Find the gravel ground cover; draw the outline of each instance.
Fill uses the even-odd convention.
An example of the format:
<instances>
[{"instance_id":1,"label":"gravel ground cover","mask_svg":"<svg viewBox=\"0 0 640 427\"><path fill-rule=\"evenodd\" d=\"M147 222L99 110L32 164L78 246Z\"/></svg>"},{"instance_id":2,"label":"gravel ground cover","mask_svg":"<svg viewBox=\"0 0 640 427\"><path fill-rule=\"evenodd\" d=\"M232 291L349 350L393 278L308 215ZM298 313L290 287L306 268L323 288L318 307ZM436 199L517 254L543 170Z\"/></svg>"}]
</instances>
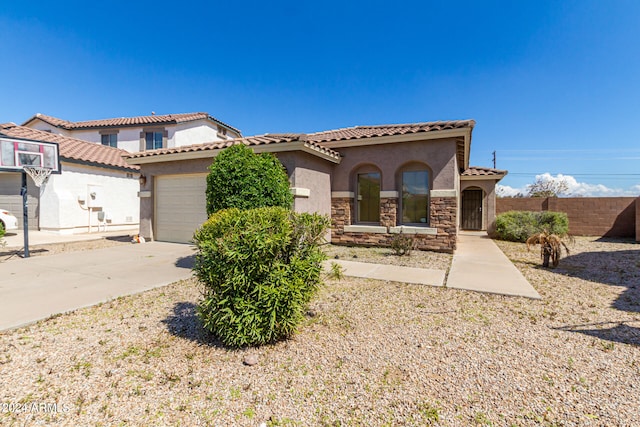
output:
<instances>
[{"instance_id":1,"label":"gravel ground cover","mask_svg":"<svg viewBox=\"0 0 640 427\"><path fill-rule=\"evenodd\" d=\"M335 426L339 425L546 426L640 426L640 245L627 241L600 241L578 237L570 255L554 271L540 268L539 251L527 252L523 244L498 243L543 297L541 301L363 279L327 280L299 332L292 340L257 349L229 350L222 347L201 331L193 311L200 295L196 282L189 280L44 321L30 327L0 334L0 425L261 425ZM258 360L254 366L244 365L248 355Z\"/></svg>"}]
</instances>

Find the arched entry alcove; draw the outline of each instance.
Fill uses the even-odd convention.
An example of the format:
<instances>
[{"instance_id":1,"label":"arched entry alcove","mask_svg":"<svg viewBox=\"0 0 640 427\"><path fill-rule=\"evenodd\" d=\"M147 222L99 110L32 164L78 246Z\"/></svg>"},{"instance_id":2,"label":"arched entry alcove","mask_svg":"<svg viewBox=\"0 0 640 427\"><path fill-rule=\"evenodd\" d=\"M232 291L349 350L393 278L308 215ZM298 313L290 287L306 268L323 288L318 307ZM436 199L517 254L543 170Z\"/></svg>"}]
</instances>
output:
<instances>
[{"instance_id":1,"label":"arched entry alcove","mask_svg":"<svg viewBox=\"0 0 640 427\"><path fill-rule=\"evenodd\" d=\"M484 190L478 187L469 187L462 191L462 209L461 228L464 230L483 230L483 212Z\"/></svg>"}]
</instances>

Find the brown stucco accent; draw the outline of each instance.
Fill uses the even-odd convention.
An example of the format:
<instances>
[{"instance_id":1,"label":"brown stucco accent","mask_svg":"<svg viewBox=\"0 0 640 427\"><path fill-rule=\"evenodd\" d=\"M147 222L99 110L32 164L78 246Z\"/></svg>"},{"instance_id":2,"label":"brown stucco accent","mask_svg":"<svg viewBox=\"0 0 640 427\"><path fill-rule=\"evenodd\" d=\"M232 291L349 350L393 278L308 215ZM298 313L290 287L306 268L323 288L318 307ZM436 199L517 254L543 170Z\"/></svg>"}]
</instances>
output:
<instances>
[{"instance_id":1,"label":"brown stucco accent","mask_svg":"<svg viewBox=\"0 0 640 427\"><path fill-rule=\"evenodd\" d=\"M412 163L423 163L430 171L431 189L448 189L455 188L456 174L456 143L455 139L420 142L406 142L391 144L336 148L343 158L340 164L335 166L332 175L332 191L354 191L353 171L362 166L372 165L381 171L381 191L398 191L397 184L397 172L405 165Z\"/></svg>"}]
</instances>

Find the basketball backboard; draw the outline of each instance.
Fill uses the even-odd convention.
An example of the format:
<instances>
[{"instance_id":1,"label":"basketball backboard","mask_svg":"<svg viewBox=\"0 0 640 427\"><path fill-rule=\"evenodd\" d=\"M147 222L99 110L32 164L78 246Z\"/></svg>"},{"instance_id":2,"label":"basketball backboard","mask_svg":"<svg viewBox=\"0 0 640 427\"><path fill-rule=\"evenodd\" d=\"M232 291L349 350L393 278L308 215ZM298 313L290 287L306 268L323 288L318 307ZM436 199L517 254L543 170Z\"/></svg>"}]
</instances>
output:
<instances>
[{"instance_id":1,"label":"basketball backboard","mask_svg":"<svg viewBox=\"0 0 640 427\"><path fill-rule=\"evenodd\" d=\"M58 147L57 143L16 139L4 137L0 137L0 170L15 172L21 171L26 167L32 167L50 169L52 173L60 173L60 168Z\"/></svg>"}]
</instances>

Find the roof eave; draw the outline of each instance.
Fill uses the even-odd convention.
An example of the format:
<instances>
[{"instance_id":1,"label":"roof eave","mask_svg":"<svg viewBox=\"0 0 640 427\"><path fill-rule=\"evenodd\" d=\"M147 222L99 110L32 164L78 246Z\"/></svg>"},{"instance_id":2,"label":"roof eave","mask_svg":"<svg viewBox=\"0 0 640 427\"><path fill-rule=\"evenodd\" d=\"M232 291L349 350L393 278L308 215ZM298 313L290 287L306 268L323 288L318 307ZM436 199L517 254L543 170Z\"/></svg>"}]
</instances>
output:
<instances>
[{"instance_id":1,"label":"roof eave","mask_svg":"<svg viewBox=\"0 0 640 427\"><path fill-rule=\"evenodd\" d=\"M460 178L461 180L466 181L489 180L492 180L499 181L505 177L508 173L509 172L506 172L501 174L485 175L479 175L469 176L461 175Z\"/></svg>"},{"instance_id":2,"label":"roof eave","mask_svg":"<svg viewBox=\"0 0 640 427\"><path fill-rule=\"evenodd\" d=\"M377 136L357 138L323 142L316 142L326 148L341 148L359 146L375 145L402 142L419 141L459 137L470 137L471 128L461 128L455 129L438 130L423 132L410 133L399 135Z\"/></svg>"},{"instance_id":3,"label":"roof eave","mask_svg":"<svg viewBox=\"0 0 640 427\"><path fill-rule=\"evenodd\" d=\"M340 163L341 159L340 157L322 151L320 147L316 147L305 141L295 141L293 142L282 142L247 146L257 153L272 153L294 151L303 151L334 163ZM176 153L162 153L139 157L125 157L125 161L132 165L137 165L186 160L190 160L216 157L223 148L214 148Z\"/></svg>"}]
</instances>

